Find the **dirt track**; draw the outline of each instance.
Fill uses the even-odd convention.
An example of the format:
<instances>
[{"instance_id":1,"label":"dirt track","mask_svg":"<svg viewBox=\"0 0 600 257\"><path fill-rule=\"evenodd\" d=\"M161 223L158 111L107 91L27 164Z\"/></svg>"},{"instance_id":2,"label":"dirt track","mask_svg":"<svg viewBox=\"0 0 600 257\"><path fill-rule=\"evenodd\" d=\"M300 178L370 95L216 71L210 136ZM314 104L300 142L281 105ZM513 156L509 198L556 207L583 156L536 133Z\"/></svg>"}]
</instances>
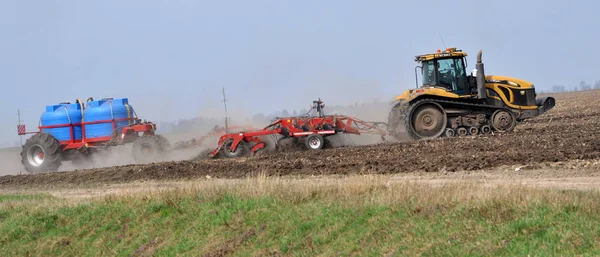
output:
<instances>
[{"instance_id":1,"label":"dirt track","mask_svg":"<svg viewBox=\"0 0 600 257\"><path fill-rule=\"evenodd\" d=\"M515 133L475 138L470 137L411 142L389 143L371 146L347 147L316 152L298 152L274 154L251 158L216 160L170 162L148 165L132 165L90 170L48 173L49 174L5 176L0 177L0 187L32 186L80 185L94 183L109 183L161 179L190 179L208 176L222 178L239 178L263 172L269 175L313 175L344 174L426 172L488 170L504 165L521 165L531 168L551 167L553 163L560 163L571 160L600 160L600 108L600 90L555 95L558 105L546 115L518 124Z\"/></svg>"}]
</instances>

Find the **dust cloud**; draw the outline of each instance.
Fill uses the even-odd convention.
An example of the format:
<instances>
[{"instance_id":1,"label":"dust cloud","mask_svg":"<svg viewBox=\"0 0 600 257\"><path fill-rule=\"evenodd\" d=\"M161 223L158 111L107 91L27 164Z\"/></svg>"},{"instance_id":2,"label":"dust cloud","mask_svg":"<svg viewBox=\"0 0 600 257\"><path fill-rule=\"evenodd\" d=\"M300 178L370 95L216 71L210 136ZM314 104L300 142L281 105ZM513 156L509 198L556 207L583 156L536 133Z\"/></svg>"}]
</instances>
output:
<instances>
[{"instance_id":1,"label":"dust cloud","mask_svg":"<svg viewBox=\"0 0 600 257\"><path fill-rule=\"evenodd\" d=\"M20 153L20 148L15 148L13 149L8 149L0 152L0 176L21 174L26 172L22 165L20 161L21 160Z\"/></svg>"}]
</instances>

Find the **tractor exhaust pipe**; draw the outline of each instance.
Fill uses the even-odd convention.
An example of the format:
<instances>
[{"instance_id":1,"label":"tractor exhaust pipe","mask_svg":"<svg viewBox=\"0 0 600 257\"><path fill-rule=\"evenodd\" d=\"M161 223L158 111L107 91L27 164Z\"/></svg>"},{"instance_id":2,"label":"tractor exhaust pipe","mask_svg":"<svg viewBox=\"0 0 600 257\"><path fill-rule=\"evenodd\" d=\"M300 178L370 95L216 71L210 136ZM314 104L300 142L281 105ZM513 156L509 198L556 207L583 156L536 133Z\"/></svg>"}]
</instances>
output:
<instances>
[{"instance_id":1,"label":"tractor exhaust pipe","mask_svg":"<svg viewBox=\"0 0 600 257\"><path fill-rule=\"evenodd\" d=\"M476 73L476 81L477 85L478 97L480 99L485 99L487 98L487 94L485 84L485 78L484 65L482 62L482 50L479 50L477 56L477 62L475 67L477 72Z\"/></svg>"}]
</instances>

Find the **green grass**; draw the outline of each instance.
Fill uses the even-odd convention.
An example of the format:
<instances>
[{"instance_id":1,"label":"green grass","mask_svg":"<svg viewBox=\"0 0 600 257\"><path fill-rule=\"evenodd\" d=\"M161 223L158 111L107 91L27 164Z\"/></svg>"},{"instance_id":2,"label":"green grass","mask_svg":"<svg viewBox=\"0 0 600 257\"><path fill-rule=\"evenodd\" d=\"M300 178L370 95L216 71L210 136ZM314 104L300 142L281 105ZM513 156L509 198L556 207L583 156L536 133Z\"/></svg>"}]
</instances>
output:
<instances>
[{"instance_id":1,"label":"green grass","mask_svg":"<svg viewBox=\"0 0 600 257\"><path fill-rule=\"evenodd\" d=\"M53 198L51 195L45 194L10 194L8 195L0 195L0 202L5 202L14 201L16 202L30 200L41 200Z\"/></svg>"},{"instance_id":2,"label":"green grass","mask_svg":"<svg viewBox=\"0 0 600 257\"><path fill-rule=\"evenodd\" d=\"M321 255L398 256L454 256L458 255L483 256L547 256L600 255L600 207L597 203L599 193L589 192L537 190L521 188L505 188L491 189L497 193L483 196L489 189L472 186L447 186L439 188L404 184L388 187L379 182L351 183L307 185L302 183L256 182L239 185L216 185L208 189L180 190L134 195L110 196L90 201L71 202L63 199L43 196L0 196L0 201L4 201L0 209L0 256L123 256L151 254L158 256L172 256L176 255L197 256L209 255L260 256L272 254L307 256ZM18 197L28 204L14 204Z\"/></svg>"}]
</instances>

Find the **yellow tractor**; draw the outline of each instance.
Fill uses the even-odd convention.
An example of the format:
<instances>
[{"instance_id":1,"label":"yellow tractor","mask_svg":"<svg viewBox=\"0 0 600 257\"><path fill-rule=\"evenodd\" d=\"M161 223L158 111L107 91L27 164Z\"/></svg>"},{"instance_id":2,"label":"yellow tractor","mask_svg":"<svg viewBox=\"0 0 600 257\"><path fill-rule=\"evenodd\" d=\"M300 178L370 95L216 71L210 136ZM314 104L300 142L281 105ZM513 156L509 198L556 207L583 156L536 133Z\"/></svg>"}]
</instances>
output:
<instances>
[{"instance_id":1,"label":"yellow tractor","mask_svg":"<svg viewBox=\"0 0 600 257\"><path fill-rule=\"evenodd\" d=\"M466 53L455 48L448 48L444 51L439 50L435 53L416 56L415 61L422 65L415 67L415 75L417 82L417 88L408 90L395 98L393 107L389 114L388 121L388 132L393 136L399 139L404 139L407 133L412 139L424 139L482 134L511 132L519 121L538 116L555 107L555 99L551 97L538 98L533 84L527 81L509 77L484 74L484 66L481 60L482 50L478 52L476 66L470 75L466 71L467 64ZM418 69L421 69L421 86L418 82Z\"/></svg>"}]
</instances>

